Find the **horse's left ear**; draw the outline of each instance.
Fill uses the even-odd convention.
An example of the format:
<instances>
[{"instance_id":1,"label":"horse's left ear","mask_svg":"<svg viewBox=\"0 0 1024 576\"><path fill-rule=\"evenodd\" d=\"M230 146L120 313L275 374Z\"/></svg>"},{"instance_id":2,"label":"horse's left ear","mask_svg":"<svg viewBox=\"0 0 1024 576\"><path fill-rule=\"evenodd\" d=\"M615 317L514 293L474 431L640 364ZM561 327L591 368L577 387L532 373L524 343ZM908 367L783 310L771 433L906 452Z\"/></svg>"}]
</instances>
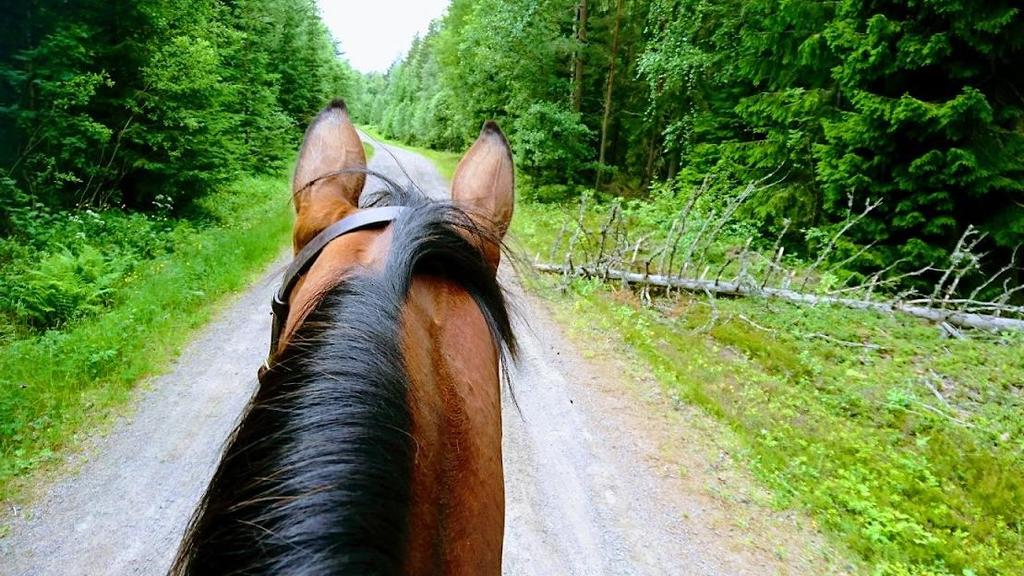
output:
<instances>
[{"instance_id":1,"label":"horse's left ear","mask_svg":"<svg viewBox=\"0 0 1024 576\"><path fill-rule=\"evenodd\" d=\"M365 180L366 158L361 141L342 100L334 100L318 114L307 129L300 151L293 178L293 199L297 215L293 231L293 244L296 253L319 232L356 209Z\"/></svg>"},{"instance_id":2,"label":"horse's left ear","mask_svg":"<svg viewBox=\"0 0 1024 576\"><path fill-rule=\"evenodd\" d=\"M511 151L505 136L494 121L486 121L476 141L460 161L455 171L451 186L453 201L467 210L481 226L485 227L495 240L503 238L508 228L514 210L514 169ZM484 246L485 256L496 270L500 257L500 248L496 245Z\"/></svg>"}]
</instances>

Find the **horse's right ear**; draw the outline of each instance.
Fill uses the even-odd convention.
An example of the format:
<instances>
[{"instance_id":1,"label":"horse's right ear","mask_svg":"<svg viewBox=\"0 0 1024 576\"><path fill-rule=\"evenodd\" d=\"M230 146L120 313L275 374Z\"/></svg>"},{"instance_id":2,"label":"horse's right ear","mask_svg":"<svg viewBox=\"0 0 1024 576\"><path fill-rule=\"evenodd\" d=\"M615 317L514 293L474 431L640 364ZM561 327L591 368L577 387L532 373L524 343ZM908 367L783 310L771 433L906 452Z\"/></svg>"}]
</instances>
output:
<instances>
[{"instance_id":1,"label":"horse's right ear","mask_svg":"<svg viewBox=\"0 0 1024 576\"><path fill-rule=\"evenodd\" d=\"M486 121L476 141L460 161L456 169L451 186L453 200L467 210L480 225L485 227L499 241L507 231L514 210L514 170L511 150L503 133L494 121ZM500 252L497 246L485 248L485 254L493 267L497 267Z\"/></svg>"}]
</instances>

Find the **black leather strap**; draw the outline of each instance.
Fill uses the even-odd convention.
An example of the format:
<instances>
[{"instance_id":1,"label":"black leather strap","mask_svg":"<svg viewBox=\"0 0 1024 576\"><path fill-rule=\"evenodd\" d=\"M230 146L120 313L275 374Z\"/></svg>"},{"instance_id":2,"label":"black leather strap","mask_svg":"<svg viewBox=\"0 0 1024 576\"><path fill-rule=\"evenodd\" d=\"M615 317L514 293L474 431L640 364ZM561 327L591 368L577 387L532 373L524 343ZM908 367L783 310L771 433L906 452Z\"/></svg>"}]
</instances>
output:
<instances>
[{"instance_id":1,"label":"black leather strap","mask_svg":"<svg viewBox=\"0 0 1024 576\"><path fill-rule=\"evenodd\" d=\"M298 280L310 267L326 246L333 240L350 232L387 225L399 216L407 208L400 206L363 209L333 224L322 231L304 246L295 257L283 276L281 287L274 295L271 306L273 319L271 338L270 357L277 351L281 331L288 316L290 294Z\"/></svg>"}]
</instances>

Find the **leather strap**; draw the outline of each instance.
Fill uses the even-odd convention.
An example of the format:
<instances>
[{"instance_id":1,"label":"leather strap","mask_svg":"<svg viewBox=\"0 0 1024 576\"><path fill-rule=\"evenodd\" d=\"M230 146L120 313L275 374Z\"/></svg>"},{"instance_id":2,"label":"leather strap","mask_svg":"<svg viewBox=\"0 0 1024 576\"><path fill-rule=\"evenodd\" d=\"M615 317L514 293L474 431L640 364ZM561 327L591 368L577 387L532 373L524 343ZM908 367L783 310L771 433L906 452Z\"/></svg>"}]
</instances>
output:
<instances>
[{"instance_id":1,"label":"leather strap","mask_svg":"<svg viewBox=\"0 0 1024 576\"><path fill-rule=\"evenodd\" d=\"M269 360L277 350L281 331L288 316L290 294L298 280L311 266L317 257L330 242L343 235L360 230L385 226L397 218L407 208L400 206L362 209L346 217L323 230L303 247L295 257L283 276L281 288L274 295L271 306L273 319Z\"/></svg>"}]
</instances>

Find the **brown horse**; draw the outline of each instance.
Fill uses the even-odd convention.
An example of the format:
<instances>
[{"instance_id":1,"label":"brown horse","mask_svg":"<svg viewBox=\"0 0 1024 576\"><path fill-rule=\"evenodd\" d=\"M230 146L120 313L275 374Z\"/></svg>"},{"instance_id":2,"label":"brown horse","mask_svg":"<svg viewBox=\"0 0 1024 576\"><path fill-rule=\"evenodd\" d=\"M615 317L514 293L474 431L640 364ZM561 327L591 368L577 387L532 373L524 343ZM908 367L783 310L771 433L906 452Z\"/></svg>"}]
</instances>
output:
<instances>
[{"instance_id":1,"label":"brown horse","mask_svg":"<svg viewBox=\"0 0 1024 576\"><path fill-rule=\"evenodd\" d=\"M286 277L271 357L249 408L234 433L181 546L171 574L496 574L500 573L504 517L499 364L504 353L514 354L515 346L504 298L496 280L501 241L513 211L513 168L509 146L496 124L488 122L455 171L450 201L437 201L394 187L376 199L377 206L403 206L395 209L359 208L366 164L363 148L343 103L335 101L318 115L306 132L294 178L295 225L293 239L297 262Z\"/></svg>"}]
</instances>

